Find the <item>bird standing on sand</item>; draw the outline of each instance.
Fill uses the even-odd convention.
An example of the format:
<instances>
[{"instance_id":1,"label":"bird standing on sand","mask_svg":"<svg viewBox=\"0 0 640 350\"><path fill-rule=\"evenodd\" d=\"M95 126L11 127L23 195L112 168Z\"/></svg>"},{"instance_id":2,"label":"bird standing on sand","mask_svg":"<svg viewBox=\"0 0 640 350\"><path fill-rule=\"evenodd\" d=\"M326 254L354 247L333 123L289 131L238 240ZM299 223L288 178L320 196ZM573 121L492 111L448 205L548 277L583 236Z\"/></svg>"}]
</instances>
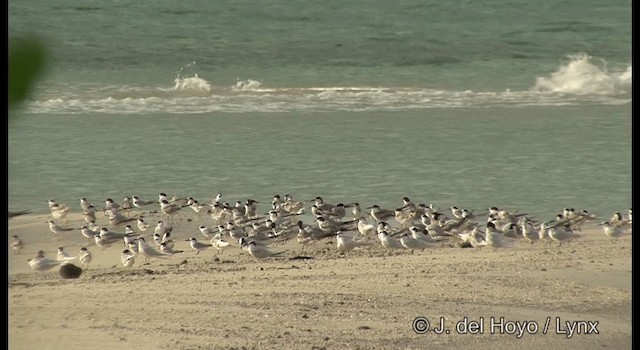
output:
<instances>
[{"instance_id":1,"label":"bird standing on sand","mask_svg":"<svg viewBox=\"0 0 640 350\"><path fill-rule=\"evenodd\" d=\"M337 249L343 254L359 247L369 246L373 243L361 239L359 240L355 239L354 235L343 232L339 232L336 236L336 241Z\"/></svg>"},{"instance_id":2,"label":"bird standing on sand","mask_svg":"<svg viewBox=\"0 0 640 350\"><path fill-rule=\"evenodd\" d=\"M84 221L88 224L96 221L95 209L91 204L87 209L82 211Z\"/></svg>"},{"instance_id":3,"label":"bird standing on sand","mask_svg":"<svg viewBox=\"0 0 640 350\"><path fill-rule=\"evenodd\" d=\"M378 237L383 247L391 250L394 249L405 249L405 248L397 239L390 237L386 230L383 230L378 233Z\"/></svg>"},{"instance_id":4,"label":"bird standing on sand","mask_svg":"<svg viewBox=\"0 0 640 350\"><path fill-rule=\"evenodd\" d=\"M14 253L19 253L23 248L23 241L17 235L13 235L11 240L10 245Z\"/></svg>"},{"instance_id":5,"label":"bird standing on sand","mask_svg":"<svg viewBox=\"0 0 640 350\"><path fill-rule=\"evenodd\" d=\"M134 265L135 259L134 261L135 254L128 250L128 249L124 249L121 255L121 262L125 268L128 268Z\"/></svg>"},{"instance_id":6,"label":"bird standing on sand","mask_svg":"<svg viewBox=\"0 0 640 350\"><path fill-rule=\"evenodd\" d=\"M99 235L100 235L100 232L91 230L90 228L85 225L84 224L81 228L80 226L80 231L84 237L84 238L89 239L93 239L94 236Z\"/></svg>"},{"instance_id":7,"label":"bird standing on sand","mask_svg":"<svg viewBox=\"0 0 640 350\"><path fill-rule=\"evenodd\" d=\"M53 268L69 261L70 260L55 260L49 259L44 256L44 253L41 249L37 254L35 258L29 259L27 261L31 269L35 271L47 271Z\"/></svg>"},{"instance_id":8,"label":"bird standing on sand","mask_svg":"<svg viewBox=\"0 0 640 350\"><path fill-rule=\"evenodd\" d=\"M610 222L606 221L605 221L600 224L603 228L605 235L611 238L612 238L612 242L616 242L615 241L626 233L624 229L620 227L613 226Z\"/></svg>"},{"instance_id":9,"label":"bird standing on sand","mask_svg":"<svg viewBox=\"0 0 640 350\"><path fill-rule=\"evenodd\" d=\"M212 239L211 238L211 243L218 251L218 253L222 253L224 249L230 246L230 243L223 239L221 234L219 233L215 235L214 235Z\"/></svg>"},{"instance_id":10,"label":"bird standing on sand","mask_svg":"<svg viewBox=\"0 0 640 350\"><path fill-rule=\"evenodd\" d=\"M66 251L65 252L63 247L58 247L57 254L57 260L60 261L66 261L75 259L77 257L71 257Z\"/></svg>"},{"instance_id":11,"label":"bird standing on sand","mask_svg":"<svg viewBox=\"0 0 640 350\"><path fill-rule=\"evenodd\" d=\"M615 212L608 222L610 226L615 227L626 229L626 228L631 227L632 223L630 219L625 218L620 212Z\"/></svg>"},{"instance_id":12,"label":"bird standing on sand","mask_svg":"<svg viewBox=\"0 0 640 350\"><path fill-rule=\"evenodd\" d=\"M486 245L494 248L494 250L500 248L512 246L515 242L515 241L505 236L498 232L495 226L492 222L488 222L486 227L485 234L485 239Z\"/></svg>"},{"instance_id":13,"label":"bird standing on sand","mask_svg":"<svg viewBox=\"0 0 640 350\"><path fill-rule=\"evenodd\" d=\"M196 255L199 254L200 251L204 251L212 247L214 245L200 242L197 241L195 237L191 237L191 238L186 240L187 242L188 240L193 251L195 251Z\"/></svg>"},{"instance_id":14,"label":"bird standing on sand","mask_svg":"<svg viewBox=\"0 0 640 350\"><path fill-rule=\"evenodd\" d=\"M276 257L281 255L287 251L275 251L266 246L259 245L254 241L250 241L243 237L239 239L240 246L246 251L254 258L259 260L264 259L270 257Z\"/></svg>"},{"instance_id":15,"label":"bird standing on sand","mask_svg":"<svg viewBox=\"0 0 640 350\"><path fill-rule=\"evenodd\" d=\"M151 260L149 259L152 258L165 258L171 256L167 254L165 254L156 250L148 244L146 242L143 237L139 237L138 240L138 253L145 256L145 261Z\"/></svg>"},{"instance_id":16,"label":"bird standing on sand","mask_svg":"<svg viewBox=\"0 0 640 350\"><path fill-rule=\"evenodd\" d=\"M154 230L154 233L159 235L162 236L166 233L169 232L173 231L173 227L169 224L162 220L158 222Z\"/></svg>"},{"instance_id":17,"label":"bird standing on sand","mask_svg":"<svg viewBox=\"0 0 640 350\"><path fill-rule=\"evenodd\" d=\"M80 250L79 256L78 257L82 265L86 266L87 265L91 262L92 258L92 256L88 249L86 247L82 247Z\"/></svg>"},{"instance_id":18,"label":"bird standing on sand","mask_svg":"<svg viewBox=\"0 0 640 350\"><path fill-rule=\"evenodd\" d=\"M400 243L404 248L412 250L418 249L419 250L423 250L430 247L433 247L434 243L428 243L422 240L413 238L409 232L404 232L406 233L401 234L399 239Z\"/></svg>"},{"instance_id":19,"label":"bird standing on sand","mask_svg":"<svg viewBox=\"0 0 640 350\"><path fill-rule=\"evenodd\" d=\"M171 203L169 202L165 199L163 199L160 204L161 204L161 209L162 213L170 219L181 210L184 206L181 205L176 203Z\"/></svg>"},{"instance_id":20,"label":"bird standing on sand","mask_svg":"<svg viewBox=\"0 0 640 350\"><path fill-rule=\"evenodd\" d=\"M141 199L137 196L133 196L132 199L132 204L137 208L141 208L144 206L156 203L158 202L151 200L143 200Z\"/></svg>"},{"instance_id":21,"label":"bird standing on sand","mask_svg":"<svg viewBox=\"0 0 640 350\"><path fill-rule=\"evenodd\" d=\"M212 239L216 232L217 231L212 228L204 225L200 225L198 228L202 234L206 239Z\"/></svg>"},{"instance_id":22,"label":"bird standing on sand","mask_svg":"<svg viewBox=\"0 0 640 350\"><path fill-rule=\"evenodd\" d=\"M171 244L171 246L164 242L159 245L160 252L166 254L171 254L169 255L185 252L182 250L175 250Z\"/></svg>"},{"instance_id":23,"label":"bird standing on sand","mask_svg":"<svg viewBox=\"0 0 640 350\"><path fill-rule=\"evenodd\" d=\"M571 231L570 227L556 226L548 228L547 232L550 239L559 243L559 247L564 241L569 241L575 238L579 238L580 236Z\"/></svg>"},{"instance_id":24,"label":"bird standing on sand","mask_svg":"<svg viewBox=\"0 0 640 350\"><path fill-rule=\"evenodd\" d=\"M88 211L92 209L93 205L88 201L86 197L82 197L81 199L80 197L80 206L83 211Z\"/></svg>"},{"instance_id":25,"label":"bird standing on sand","mask_svg":"<svg viewBox=\"0 0 640 350\"><path fill-rule=\"evenodd\" d=\"M71 228L68 228L62 227L59 225L54 222L56 221L50 220L47 222L49 225L49 229L52 233L57 234L62 234L60 233L67 231L71 231L75 229Z\"/></svg>"},{"instance_id":26,"label":"bird standing on sand","mask_svg":"<svg viewBox=\"0 0 640 350\"><path fill-rule=\"evenodd\" d=\"M357 228L359 233L363 236L367 237L371 234L375 232L375 227L373 224L369 224L367 221L366 217L360 217L358 220Z\"/></svg>"},{"instance_id":27,"label":"bird standing on sand","mask_svg":"<svg viewBox=\"0 0 640 350\"><path fill-rule=\"evenodd\" d=\"M147 223L142 219L144 218L138 218L137 221L137 226L140 231L144 232L148 229L149 229L151 225Z\"/></svg>"},{"instance_id":28,"label":"bird standing on sand","mask_svg":"<svg viewBox=\"0 0 640 350\"><path fill-rule=\"evenodd\" d=\"M367 209L371 209L369 214L378 222L386 221L387 220L393 218L395 218L395 211L380 208L380 206L376 205L374 205L370 207L367 207Z\"/></svg>"},{"instance_id":29,"label":"bird standing on sand","mask_svg":"<svg viewBox=\"0 0 640 350\"><path fill-rule=\"evenodd\" d=\"M519 223L521 228L521 230L523 237L531 243L533 244L534 243L534 239L538 239L538 235L537 233L532 226L531 223L528 218L524 217L523 217L519 219Z\"/></svg>"}]
</instances>

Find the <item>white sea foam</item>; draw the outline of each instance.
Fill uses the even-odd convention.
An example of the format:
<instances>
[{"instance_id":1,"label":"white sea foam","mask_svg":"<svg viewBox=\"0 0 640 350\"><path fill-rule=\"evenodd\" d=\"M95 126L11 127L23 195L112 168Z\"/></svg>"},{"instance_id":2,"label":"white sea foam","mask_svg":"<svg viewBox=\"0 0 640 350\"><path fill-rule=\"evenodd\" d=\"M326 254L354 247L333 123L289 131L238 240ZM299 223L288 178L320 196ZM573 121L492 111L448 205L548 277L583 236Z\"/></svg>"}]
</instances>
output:
<instances>
[{"instance_id":1,"label":"white sea foam","mask_svg":"<svg viewBox=\"0 0 640 350\"><path fill-rule=\"evenodd\" d=\"M232 88L232 90L237 91L261 91L260 87L262 86L262 82L250 79L244 80L237 79L235 84Z\"/></svg>"},{"instance_id":2,"label":"white sea foam","mask_svg":"<svg viewBox=\"0 0 640 350\"><path fill-rule=\"evenodd\" d=\"M557 106L580 105L613 105L628 104L631 100L630 91L632 76L631 66L616 72L608 72L605 61L598 61L584 54L572 56L554 72L547 76L537 78L535 85L529 90L482 91L373 86L281 87L270 87L264 82L252 79L236 80L235 84L217 87L195 74L189 78L179 74L173 87L104 86L100 87L61 89L52 89L40 99L27 104L25 112L58 114L85 113L131 114L162 113L192 114L218 112L238 113L253 112L291 112L302 111L323 112L346 111L394 111L437 108L483 108L501 106Z\"/></svg>"},{"instance_id":3,"label":"white sea foam","mask_svg":"<svg viewBox=\"0 0 640 350\"><path fill-rule=\"evenodd\" d=\"M193 91L208 92L211 90L211 86L209 82L199 77L197 73L192 77L188 77L184 78L182 77L177 77L174 81L175 85L174 85L173 89L179 91Z\"/></svg>"},{"instance_id":4,"label":"white sea foam","mask_svg":"<svg viewBox=\"0 0 640 350\"><path fill-rule=\"evenodd\" d=\"M537 78L533 90L575 94L604 94L608 95L628 92L631 86L631 66L628 66L626 70L621 72L609 72L605 60L598 61L586 54L582 53L575 55L570 55L567 63L560 66L558 70L548 76Z\"/></svg>"},{"instance_id":5,"label":"white sea foam","mask_svg":"<svg viewBox=\"0 0 640 350\"><path fill-rule=\"evenodd\" d=\"M57 98L31 102L27 107L27 112L36 113L61 114L88 113L129 114L164 113L192 114L218 112L236 113L255 112L290 112L303 111L324 112L347 111L394 111L439 108L483 108L501 106L557 106L580 105L614 105L627 104L631 101L631 97L614 97L602 94L594 95L580 95L560 94L553 92L527 91L483 92L463 91L417 90L396 90L386 91L351 92L321 91L273 92L265 93L247 92L207 94L169 95L163 94L156 96L117 98L110 97L85 99L81 98Z\"/></svg>"},{"instance_id":6,"label":"white sea foam","mask_svg":"<svg viewBox=\"0 0 640 350\"><path fill-rule=\"evenodd\" d=\"M619 85L624 87L626 88L630 88L632 83L632 66L629 65L626 70L617 77L618 83ZM627 91L629 90L624 90Z\"/></svg>"}]
</instances>

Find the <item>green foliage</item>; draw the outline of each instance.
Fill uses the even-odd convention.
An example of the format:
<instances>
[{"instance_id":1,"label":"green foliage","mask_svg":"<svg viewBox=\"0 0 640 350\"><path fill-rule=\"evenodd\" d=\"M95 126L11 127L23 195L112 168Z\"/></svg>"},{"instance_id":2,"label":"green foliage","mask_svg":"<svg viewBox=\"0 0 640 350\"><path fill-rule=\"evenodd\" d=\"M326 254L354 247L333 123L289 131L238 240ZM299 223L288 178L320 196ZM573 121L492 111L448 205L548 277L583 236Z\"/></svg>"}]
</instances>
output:
<instances>
[{"instance_id":1,"label":"green foliage","mask_svg":"<svg viewBox=\"0 0 640 350\"><path fill-rule=\"evenodd\" d=\"M35 37L22 37L18 38L10 38L9 45L9 70L8 74L9 90L9 109L13 109L26 99L32 91L36 81L45 68L46 54L45 48L41 40Z\"/></svg>"}]
</instances>

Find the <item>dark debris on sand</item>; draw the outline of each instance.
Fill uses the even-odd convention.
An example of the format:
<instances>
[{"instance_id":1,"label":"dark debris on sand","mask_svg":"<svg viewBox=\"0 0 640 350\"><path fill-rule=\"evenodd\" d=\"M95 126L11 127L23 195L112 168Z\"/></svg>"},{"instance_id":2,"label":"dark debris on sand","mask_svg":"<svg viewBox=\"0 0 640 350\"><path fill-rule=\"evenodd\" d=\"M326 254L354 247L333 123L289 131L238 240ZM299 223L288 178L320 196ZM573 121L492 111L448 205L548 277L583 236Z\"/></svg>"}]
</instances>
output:
<instances>
[{"instance_id":1,"label":"dark debris on sand","mask_svg":"<svg viewBox=\"0 0 640 350\"><path fill-rule=\"evenodd\" d=\"M67 279L73 279L77 278L81 275L83 270L79 267L72 264L65 264L60 267L59 273L62 278Z\"/></svg>"}]
</instances>

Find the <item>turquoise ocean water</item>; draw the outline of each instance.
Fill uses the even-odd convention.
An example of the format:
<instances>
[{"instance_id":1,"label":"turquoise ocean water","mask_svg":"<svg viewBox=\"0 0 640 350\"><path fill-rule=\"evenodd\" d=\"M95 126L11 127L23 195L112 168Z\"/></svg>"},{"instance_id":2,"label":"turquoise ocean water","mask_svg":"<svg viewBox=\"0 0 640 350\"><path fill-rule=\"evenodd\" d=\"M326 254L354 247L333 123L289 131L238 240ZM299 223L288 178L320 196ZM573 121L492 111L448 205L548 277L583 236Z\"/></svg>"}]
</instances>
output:
<instances>
[{"instance_id":1,"label":"turquoise ocean water","mask_svg":"<svg viewBox=\"0 0 640 350\"><path fill-rule=\"evenodd\" d=\"M402 1L230 1L41 1L11 0L8 5L9 38L33 32L45 38L50 56L48 69L30 99L8 124L9 168L9 209L47 213L48 198L79 207L79 197L86 197L93 203L135 195L148 200L163 192L209 201L219 192L231 203L251 197L265 203L276 193L304 200L321 195L327 201L396 207L406 195L417 203L432 203L443 209L453 205L478 209L493 206L516 209L549 218L567 206L586 210L608 217L631 206L631 1Z\"/></svg>"}]
</instances>

